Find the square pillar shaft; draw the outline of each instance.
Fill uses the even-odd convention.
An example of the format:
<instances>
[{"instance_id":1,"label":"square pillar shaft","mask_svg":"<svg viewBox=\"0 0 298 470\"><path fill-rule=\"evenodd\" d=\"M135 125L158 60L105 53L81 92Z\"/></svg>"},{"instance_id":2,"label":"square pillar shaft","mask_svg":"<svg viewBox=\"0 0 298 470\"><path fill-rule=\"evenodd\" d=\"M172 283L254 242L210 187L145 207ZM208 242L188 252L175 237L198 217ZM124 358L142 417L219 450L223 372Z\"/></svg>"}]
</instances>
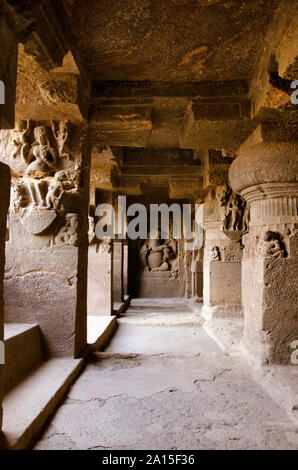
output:
<instances>
[{"instance_id":1,"label":"square pillar shaft","mask_svg":"<svg viewBox=\"0 0 298 470\"><path fill-rule=\"evenodd\" d=\"M5 359L3 356L4 350L4 317L3 294L3 283L5 259L5 252L6 224L6 220L9 203L10 191L10 175L9 168L0 162L0 431L1 433L2 421L2 406L3 384L3 379L4 367L3 363Z\"/></svg>"},{"instance_id":2,"label":"square pillar shaft","mask_svg":"<svg viewBox=\"0 0 298 470\"><path fill-rule=\"evenodd\" d=\"M88 259L88 315L97 316L112 315L113 311L113 245L112 240L107 237L104 239L99 239L95 236L93 241L89 244ZM96 191L97 197L96 204L109 204L113 206L113 192L102 192ZM97 216L95 218L95 228L98 221Z\"/></svg>"},{"instance_id":3,"label":"square pillar shaft","mask_svg":"<svg viewBox=\"0 0 298 470\"><path fill-rule=\"evenodd\" d=\"M118 303L122 302L124 297L123 288L124 283L123 282L123 245L122 241L117 241L115 240L113 244L113 301Z\"/></svg>"}]
</instances>

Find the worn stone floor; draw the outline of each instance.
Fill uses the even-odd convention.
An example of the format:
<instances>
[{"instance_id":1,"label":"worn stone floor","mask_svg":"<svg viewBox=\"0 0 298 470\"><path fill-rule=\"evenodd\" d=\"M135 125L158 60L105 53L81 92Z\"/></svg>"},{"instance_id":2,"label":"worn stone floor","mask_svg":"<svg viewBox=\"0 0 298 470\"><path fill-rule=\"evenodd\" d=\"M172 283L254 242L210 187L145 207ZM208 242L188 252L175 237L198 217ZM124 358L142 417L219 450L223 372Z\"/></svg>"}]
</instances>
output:
<instances>
[{"instance_id":1,"label":"worn stone floor","mask_svg":"<svg viewBox=\"0 0 298 470\"><path fill-rule=\"evenodd\" d=\"M103 353L95 353L84 371L70 390L64 402L55 413L48 427L36 445L34 449L178 449L298 449L298 429L283 409L279 408L276 404L251 377L249 367L244 358L236 352L229 354L223 353L203 329L203 320L190 312L189 307L180 300L156 300L134 300L127 312L119 321L119 327L110 344Z\"/></svg>"}]
</instances>

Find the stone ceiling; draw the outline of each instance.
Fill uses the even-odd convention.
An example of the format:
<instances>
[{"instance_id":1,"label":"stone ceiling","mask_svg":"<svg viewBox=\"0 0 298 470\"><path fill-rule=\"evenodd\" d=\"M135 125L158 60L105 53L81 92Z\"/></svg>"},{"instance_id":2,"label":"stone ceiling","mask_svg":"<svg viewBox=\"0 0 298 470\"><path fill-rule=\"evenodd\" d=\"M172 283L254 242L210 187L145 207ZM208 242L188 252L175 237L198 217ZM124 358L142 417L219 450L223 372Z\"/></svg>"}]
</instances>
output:
<instances>
[{"instance_id":1,"label":"stone ceiling","mask_svg":"<svg viewBox=\"0 0 298 470\"><path fill-rule=\"evenodd\" d=\"M173 81L177 82L222 81L236 79L246 79L250 74L263 45L263 40L270 20L278 3L277 0L171 0L164 1L148 0L83 0L65 1L71 16L71 26L81 51L84 63L92 80L102 80Z\"/></svg>"}]
</instances>

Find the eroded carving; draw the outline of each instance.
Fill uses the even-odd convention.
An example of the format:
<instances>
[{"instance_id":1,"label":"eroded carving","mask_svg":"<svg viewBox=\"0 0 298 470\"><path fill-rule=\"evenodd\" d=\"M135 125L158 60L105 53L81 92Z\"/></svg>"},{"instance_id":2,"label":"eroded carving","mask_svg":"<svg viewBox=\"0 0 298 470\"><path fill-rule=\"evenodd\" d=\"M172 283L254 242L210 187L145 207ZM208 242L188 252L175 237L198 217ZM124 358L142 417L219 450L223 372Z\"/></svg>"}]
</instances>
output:
<instances>
[{"instance_id":1,"label":"eroded carving","mask_svg":"<svg viewBox=\"0 0 298 470\"><path fill-rule=\"evenodd\" d=\"M266 231L263 236L260 242L259 247L261 257L266 258L272 258L279 259L284 258L286 254L282 244L280 233L271 231Z\"/></svg>"},{"instance_id":2,"label":"eroded carving","mask_svg":"<svg viewBox=\"0 0 298 470\"><path fill-rule=\"evenodd\" d=\"M111 253L112 249L112 242L111 238L106 236L101 240L100 240L98 249L99 253L106 254L107 254Z\"/></svg>"},{"instance_id":3,"label":"eroded carving","mask_svg":"<svg viewBox=\"0 0 298 470\"><path fill-rule=\"evenodd\" d=\"M65 216L65 225L61 229L58 234L55 238L55 245L61 245L78 246L78 227L79 215L76 213L67 213Z\"/></svg>"},{"instance_id":4,"label":"eroded carving","mask_svg":"<svg viewBox=\"0 0 298 470\"><path fill-rule=\"evenodd\" d=\"M94 217L90 216L88 218L89 224L88 237L89 241L89 245L93 244L96 242L97 236L96 238L95 227L95 221Z\"/></svg>"}]
</instances>

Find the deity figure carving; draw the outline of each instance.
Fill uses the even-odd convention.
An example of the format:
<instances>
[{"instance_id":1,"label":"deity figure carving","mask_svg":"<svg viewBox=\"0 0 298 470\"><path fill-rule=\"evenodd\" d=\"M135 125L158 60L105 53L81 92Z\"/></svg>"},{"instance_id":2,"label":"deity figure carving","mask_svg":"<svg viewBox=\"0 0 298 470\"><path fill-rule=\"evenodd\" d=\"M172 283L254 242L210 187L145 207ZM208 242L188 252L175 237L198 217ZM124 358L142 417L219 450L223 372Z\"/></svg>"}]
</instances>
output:
<instances>
[{"instance_id":1,"label":"deity figure carving","mask_svg":"<svg viewBox=\"0 0 298 470\"><path fill-rule=\"evenodd\" d=\"M220 251L218 247L216 246L212 246L210 247L209 256L209 261L211 262L216 261L220 261Z\"/></svg>"},{"instance_id":2,"label":"deity figure carving","mask_svg":"<svg viewBox=\"0 0 298 470\"><path fill-rule=\"evenodd\" d=\"M60 121L57 128L56 122L52 120L52 131L58 145L59 154L62 159L64 157L69 158L69 149L67 143L69 136L69 122L67 121Z\"/></svg>"},{"instance_id":3,"label":"deity figure carving","mask_svg":"<svg viewBox=\"0 0 298 470\"><path fill-rule=\"evenodd\" d=\"M58 167L58 156L56 150L52 147L50 143L50 139L48 135L48 130L47 126L39 126L34 129L34 133L35 141L29 153L28 159L30 162L25 175L29 176L39 178L52 175L57 171Z\"/></svg>"},{"instance_id":4,"label":"deity figure carving","mask_svg":"<svg viewBox=\"0 0 298 470\"><path fill-rule=\"evenodd\" d=\"M67 213L65 217L65 225L61 229L57 236L55 238L55 245L61 245L78 246L78 227L79 215L76 213Z\"/></svg>"},{"instance_id":5,"label":"deity figure carving","mask_svg":"<svg viewBox=\"0 0 298 470\"><path fill-rule=\"evenodd\" d=\"M249 215L248 208L244 199L232 191L228 184L224 184L217 196L219 206L219 210L222 223L222 229L226 232L232 231L237 232L246 232L248 228Z\"/></svg>"},{"instance_id":6,"label":"deity figure carving","mask_svg":"<svg viewBox=\"0 0 298 470\"><path fill-rule=\"evenodd\" d=\"M177 250L176 240L172 239L166 240L163 244L159 238L151 238L149 237L141 247L139 252L140 262L142 266L145 271L169 271L171 267L170 260L175 258Z\"/></svg>"},{"instance_id":7,"label":"deity figure carving","mask_svg":"<svg viewBox=\"0 0 298 470\"><path fill-rule=\"evenodd\" d=\"M24 121L26 120L16 120L16 127L13 133L13 143L15 147L12 157L14 159L20 154L23 161L27 163L28 154L30 150L30 135L32 130L31 127L32 124L30 120Z\"/></svg>"},{"instance_id":8,"label":"deity figure carving","mask_svg":"<svg viewBox=\"0 0 298 470\"><path fill-rule=\"evenodd\" d=\"M260 253L262 257L267 258L271 258L280 259L285 257L285 251L282 246L279 233L270 231L266 231L263 236L262 240L260 242Z\"/></svg>"}]
</instances>

